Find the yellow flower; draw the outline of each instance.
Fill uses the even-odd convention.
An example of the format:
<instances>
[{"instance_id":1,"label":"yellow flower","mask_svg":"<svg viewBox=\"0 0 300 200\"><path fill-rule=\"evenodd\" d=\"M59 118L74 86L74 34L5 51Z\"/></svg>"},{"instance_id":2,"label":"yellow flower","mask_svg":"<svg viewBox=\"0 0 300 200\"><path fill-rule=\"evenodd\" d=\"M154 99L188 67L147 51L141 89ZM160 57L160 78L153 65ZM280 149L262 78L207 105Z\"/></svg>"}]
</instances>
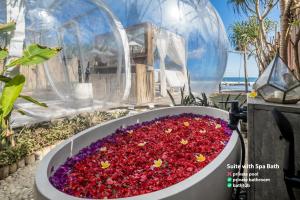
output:
<instances>
[{"instance_id":1,"label":"yellow flower","mask_svg":"<svg viewBox=\"0 0 300 200\"><path fill-rule=\"evenodd\" d=\"M206 133L206 130L204 129L202 129L199 131L201 134Z\"/></svg>"},{"instance_id":2,"label":"yellow flower","mask_svg":"<svg viewBox=\"0 0 300 200\"><path fill-rule=\"evenodd\" d=\"M253 91L247 95L251 98L256 98L258 95L256 91Z\"/></svg>"},{"instance_id":3,"label":"yellow flower","mask_svg":"<svg viewBox=\"0 0 300 200\"><path fill-rule=\"evenodd\" d=\"M183 123L185 127L189 127L190 126L189 122L185 122Z\"/></svg>"},{"instance_id":4,"label":"yellow flower","mask_svg":"<svg viewBox=\"0 0 300 200\"><path fill-rule=\"evenodd\" d=\"M183 139L179 142L183 145L187 145L188 144L188 140L185 140Z\"/></svg>"},{"instance_id":5,"label":"yellow flower","mask_svg":"<svg viewBox=\"0 0 300 200\"><path fill-rule=\"evenodd\" d=\"M147 142L142 142L144 143L139 143L138 146L141 147L145 146Z\"/></svg>"},{"instance_id":6,"label":"yellow flower","mask_svg":"<svg viewBox=\"0 0 300 200\"><path fill-rule=\"evenodd\" d=\"M133 132L133 130L128 130L127 133L131 135Z\"/></svg>"},{"instance_id":7,"label":"yellow flower","mask_svg":"<svg viewBox=\"0 0 300 200\"><path fill-rule=\"evenodd\" d=\"M101 167L102 169L106 169L110 167L110 163L107 161L103 162L102 160L101 163Z\"/></svg>"},{"instance_id":8,"label":"yellow flower","mask_svg":"<svg viewBox=\"0 0 300 200\"><path fill-rule=\"evenodd\" d=\"M200 162L204 162L206 159L204 155L200 154L195 156L196 157L196 161L200 163Z\"/></svg>"},{"instance_id":9,"label":"yellow flower","mask_svg":"<svg viewBox=\"0 0 300 200\"><path fill-rule=\"evenodd\" d=\"M100 150L102 152L106 152L107 151L107 147L101 147Z\"/></svg>"},{"instance_id":10,"label":"yellow flower","mask_svg":"<svg viewBox=\"0 0 300 200\"><path fill-rule=\"evenodd\" d=\"M160 168L162 165L163 161L160 159L156 160L154 160L154 163L153 167Z\"/></svg>"},{"instance_id":11,"label":"yellow flower","mask_svg":"<svg viewBox=\"0 0 300 200\"><path fill-rule=\"evenodd\" d=\"M172 131L172 129L169 129L165 130L165 133L171 133Z\"/></svg>"},{"instance_id":12,"label":"yellow flower","mask_svg":"<svg viewBox=\"0 0 300 200\"><path fill-rule=\"evenodd\" d=\"M222 127L220 124L216 124L215 129L218 129Z\"/></svg>"}]
</instances>

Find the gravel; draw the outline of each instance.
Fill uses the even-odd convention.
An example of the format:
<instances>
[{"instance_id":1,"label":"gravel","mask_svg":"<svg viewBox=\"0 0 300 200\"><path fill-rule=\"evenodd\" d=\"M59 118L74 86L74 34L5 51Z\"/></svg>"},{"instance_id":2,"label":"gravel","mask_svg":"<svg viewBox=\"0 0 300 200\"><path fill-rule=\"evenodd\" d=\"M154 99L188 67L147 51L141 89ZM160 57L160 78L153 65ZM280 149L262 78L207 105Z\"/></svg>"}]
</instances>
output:
<instances>
[{"instance_id":1,"label":"gravel","mask_svg":"<svg viewBox=\"0 0 300 200\"><path fill-rule=\"evenodd\" d=\"M15 173L5 179L0 181L0 199L3 200L32 200L34 199L33 194L33 188L35 172L39 162L36 162L32 164L20 169Z\"/></svg>"}]
</instances>

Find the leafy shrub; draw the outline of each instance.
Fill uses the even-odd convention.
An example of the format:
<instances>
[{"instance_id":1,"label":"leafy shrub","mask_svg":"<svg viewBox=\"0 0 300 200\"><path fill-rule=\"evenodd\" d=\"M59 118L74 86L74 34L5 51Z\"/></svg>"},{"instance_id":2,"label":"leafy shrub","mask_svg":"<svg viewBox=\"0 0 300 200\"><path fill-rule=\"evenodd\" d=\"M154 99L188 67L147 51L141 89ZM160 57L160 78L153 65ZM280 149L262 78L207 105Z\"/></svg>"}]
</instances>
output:
<instances>
[{"instance_id":1,"label":"leafy shrub","mask_svg":"<svg viewBox=\"0 0 300 200\"><path fill-rule=\"evenodd\" d=\"M114 112L110 113L106 112L98 112L82 114L68 118L66 118L34 125L30 127L26 127L19 129L15 129L15 136L16 144L14 147L10 146L0 151L0 167L10 165L25 157L27 155L29 155L41 149L55 144L60 141L67 139L76 134L88 128L106 121L128 115L128 111L120 112Z\"/></svg>"}]
</instances>

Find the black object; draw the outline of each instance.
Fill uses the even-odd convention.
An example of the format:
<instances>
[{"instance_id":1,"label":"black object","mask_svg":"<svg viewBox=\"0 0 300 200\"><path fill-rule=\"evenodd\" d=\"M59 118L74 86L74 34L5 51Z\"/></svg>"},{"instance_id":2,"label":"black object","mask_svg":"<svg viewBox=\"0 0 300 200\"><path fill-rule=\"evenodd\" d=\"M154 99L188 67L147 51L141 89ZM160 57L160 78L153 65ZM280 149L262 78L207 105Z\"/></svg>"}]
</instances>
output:
<instances>
[{"instance_id":1,"label":"black object","mask_svg":"<svg viewBox=\"0 0 300 200\"><path fill-rule=\"evenodd\" d=\"M88 83L90 79L91 78L89 78L91 73L90 68L90 62L88 62L85 72L85 83Z\"/></svg>"},{"instance_id":2,"label":"black object","mask_svg":"<svg viewBox=\"0 0 300 200\"><path fill-rule=\"evenodd\" d=\"M78 79L79 83L82 83L83 82L82 77L82 68L80 60L78 58L78 77L79 81Z\"/></svg>"},{"instance_id":3,"label":"black object","mask_svg":"<svg viewBox=\"0 0 300 200\"><path fill-rule=\"evenodd\" d=\"M243 122L247 122L247 109L246 107L240 108L239 105L239 101L235 100L231 101L223 102L218 102L221 103L230 103L231 105L231 107L229 113L229 125L231 129L236 130L238 126L239 121L242 120Z\"/></svg>"},{"instance_id":4,"label":"black object","mask_svg":"<svg viewBox=\"0 0 300 200\"><path fill-rule=\"evenodd\" d=\"M240 108L239 103L239 101L235 100L232 101L222 102L218 102L221 103L230 103L231 105L231 107L229 113L229 126L232 130L236 130L239 136L240 141L242 150L241 149L242 157L240 162L240 166L241 166L239 170L240 174L243 174L244 170L244 168L242 167L245 163L245 152L246 152L245 148L245 144L244 139L241 133L238 128L238 124L241 119L243 122L247 122L247 107ZM241 188L237 188L234 199L236 200L241 199L246 199L246 194L244 193L243 195L241 192ZM241 181L242 177L243 179L242 175L238 177ZM240 183L242 182L237 182Z\"/></svg>"},{"instance_id":5,"label":"black object","mask_svg":"<svg viewBox=\"0 0 300 200\"><path fill-rule=\"evenodd\" d=\"M291 200L295 200L295 194L294 196L293 188L300 188L300 176L295 175L295 148L294 135L292 127L290 123L286 117L279 111L276 109L272 109L272 114L281 133L281 135L280 139L284 139L288 144L285 151L284 162L283 170L284 172L284 179L289 197Z\"/></svg>"}]
</instances>

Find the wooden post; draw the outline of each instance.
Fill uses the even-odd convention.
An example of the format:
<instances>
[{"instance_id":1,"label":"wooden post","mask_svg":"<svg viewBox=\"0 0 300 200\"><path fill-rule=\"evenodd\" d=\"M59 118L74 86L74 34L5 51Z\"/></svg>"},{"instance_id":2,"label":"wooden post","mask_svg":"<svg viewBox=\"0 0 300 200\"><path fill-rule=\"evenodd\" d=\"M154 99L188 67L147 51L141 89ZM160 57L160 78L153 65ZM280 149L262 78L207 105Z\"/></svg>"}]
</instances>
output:
<instances>
[{"instance_id":1,"label":"wooden post","mask_svg":"<svg viewBox=\"0 0 300 200\"><path fill-rule=\"evenodd\" d=\"M147 23L147 41L146 45L147 49L147 67L148 65L147 74L148 92L149 100L150 102L154 102L155 94L155 90L154 65L154 28L152 24Z\"/></svg>"},{"instance_id":2,"label":"wooden post","mask_svg":"<svg viewBox=\"0 0 300 200\"><path fill-rule=\"evenodd\" d=\"M149 102L154 102L155 98L155 82L154 78L155 80L154 73L154 67L148 67L147 72L147 80L148 92Z\"/></svg>"},{"instance_id":3,"label":"wooden post","mask_svg":"<svg viewBox=\"0 0 300 200\"><path fill-rule=\"evenodd\" d=\"M153 90L154 84L154 75L153 71L147 71L147 69L146 65L141 64L137 64L136 67L136 103L138 104L142 104L150 102L154 100L154 88Z\"/></svg>"},{"instance_id":4,"label":"wooden post","mask_svg":"<svg viewBox=\"0 0 300 200\"><path fill-rule=\"evenodd\" d=\"M154 62L154 55L153 50L154 52L154 46L153 35L154 33L152 25L147 23L146 26L145 37L146 35L145 40L146 43L145 44L147 58L146 61L148 66L153 66Z\"/></svg>"}]
</instances>

